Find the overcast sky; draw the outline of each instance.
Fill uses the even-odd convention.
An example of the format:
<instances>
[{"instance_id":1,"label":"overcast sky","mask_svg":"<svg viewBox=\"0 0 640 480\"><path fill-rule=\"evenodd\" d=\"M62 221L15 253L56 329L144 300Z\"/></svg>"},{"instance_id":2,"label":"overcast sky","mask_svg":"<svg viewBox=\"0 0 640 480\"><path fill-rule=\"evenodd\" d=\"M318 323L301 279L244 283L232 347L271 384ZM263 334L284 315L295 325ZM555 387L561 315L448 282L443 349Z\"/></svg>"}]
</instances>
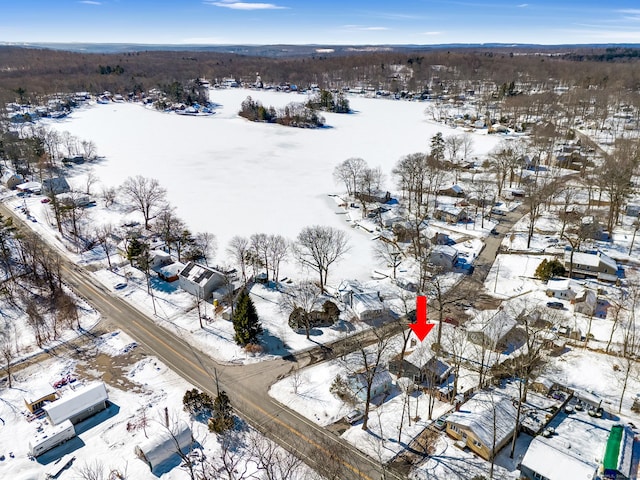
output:
<instances>
[{"instance_id":1,"label":"overcast sky","mask_svg":"<svg viewBox=\"0 0 640 480\"><path fill-rule=\"evenodd\" d=\"M495 0L481 1L405 0L266 0L260 1L206 0L0 0L0 42L70 42L174 44L415 44L512 42L547 44L580 43L640 43L640 0L541 0L526 2Z\"/></svg>"}]
</instances>

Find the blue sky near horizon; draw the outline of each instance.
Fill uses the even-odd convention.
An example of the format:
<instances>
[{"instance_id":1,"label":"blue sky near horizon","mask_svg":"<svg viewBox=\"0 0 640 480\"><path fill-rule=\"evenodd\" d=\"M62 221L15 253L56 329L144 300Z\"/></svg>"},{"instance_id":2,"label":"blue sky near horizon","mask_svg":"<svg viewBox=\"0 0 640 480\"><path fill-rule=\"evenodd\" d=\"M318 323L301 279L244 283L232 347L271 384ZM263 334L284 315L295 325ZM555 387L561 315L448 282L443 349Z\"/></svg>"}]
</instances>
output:
<instances>
[{"instance_id":1,"label":"blue sky near horizon","mask_svg":"<svg viewBox=\"0 0 640 480\"><path fill-rule=\"evenodd\" d=\"M386 1L376 0L328 0L317 2L294 0L6 0L0 0L0 42L26 42L135 43L158 44L385 44L504 43L570 44L579 43L640 43L640 2L627 0L598 1L592 0L483 1L415 0Z\"/></svg>"}]
</instances>

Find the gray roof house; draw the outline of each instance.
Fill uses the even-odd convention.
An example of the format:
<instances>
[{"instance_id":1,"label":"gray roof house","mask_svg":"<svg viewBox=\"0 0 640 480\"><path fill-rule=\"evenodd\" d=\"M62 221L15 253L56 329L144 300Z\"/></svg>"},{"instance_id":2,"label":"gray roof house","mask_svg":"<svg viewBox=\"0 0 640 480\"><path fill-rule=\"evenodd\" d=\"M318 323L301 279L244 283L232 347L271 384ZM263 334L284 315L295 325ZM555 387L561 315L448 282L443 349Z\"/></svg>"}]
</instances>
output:
<instances>
[{"instance_id":1,"label":"gray roof house","mask_svg":"<svg viewBox=\"0 0 640 480\"><path fill-rule=\"evenodd\" d=\"M55 177L51 178L42 180L42 192L45 194L52 194L57 195L57 194L69 192L71 189L68 183L64 177Z\"/></svg>"},{"instance_id":2,"label":"gray roof house","mask_svg":"<svg viewBox=\"0 0 640 480\"><path fill-rule=\"evenodd\" d=\"M458 250L450 246L446 245L435 245L431 251L429 257L429 262L446 270L452 270L455 266L457 262L458 258Z\"/></svg>"},{"instance_id":3,"label":"gray roof house","mask_svg":"<svg viewBox=\"0 0 640 480\"><path fill-rule=\"evenodd\" d=\"M179 286L184 290L201 299L206 299L211 296L212 292L225 284L226 280L224 273L209 267L191 261L179 272Z\"/></svg>"}]
</instances>

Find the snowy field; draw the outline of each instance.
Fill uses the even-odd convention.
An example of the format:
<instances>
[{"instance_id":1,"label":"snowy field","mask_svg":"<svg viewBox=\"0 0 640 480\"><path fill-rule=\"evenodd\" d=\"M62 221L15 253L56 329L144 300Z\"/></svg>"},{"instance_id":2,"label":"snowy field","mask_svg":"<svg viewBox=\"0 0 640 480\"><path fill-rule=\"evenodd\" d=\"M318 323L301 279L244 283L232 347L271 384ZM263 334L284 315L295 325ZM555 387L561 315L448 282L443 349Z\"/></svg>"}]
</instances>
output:
<instances>
[{"instance_id":1,"label":"snowy field","mask_svg":"<svg viewBox=\"0 0 640 480\"><path fill-rule=\"evenodd\" d=\"M335 184L332 174L336 165L350 157L361 157L372 167L380 166L386 177L385 189L395 190L390 170L401 157L411 153L428 151L431 137L440 131L445 136L463 134L462 129L454 129L429 121L424 113L425 103L349 97L354 114L326 114L326 128L312 130L249 122L237 115L241 102L249 95L267 105L282 107L291 102L306 101L304 95L236 89L211 90L211 100L220 105L212 117L190 117L160 112L129 103L93 104L74 111L68 118L46 123L62 132L67 131L79 139L93 141L104 160L94 166L94 171L104 186L119 186L129 176L141 175L158 179L168 192L168 199L193 232L211 232L217 236L219 249L217 262L225 263L224 250L232 236L263 232L281 234L293 240L303 227L314 224L329 225L349 232L351 249L340 265L340 273L330 272L329 283L336 282L341 278L367 278L371 270L371 243L369 234L352 230L328 194L343 191L345 186ZM486 130L473 133L473 156L481 158L499 143L501 136L486 136ZM282 270L285 276L295 276L296 272ZM82 169L75 183L82 184Z\"/></svg>"}]
</instances>

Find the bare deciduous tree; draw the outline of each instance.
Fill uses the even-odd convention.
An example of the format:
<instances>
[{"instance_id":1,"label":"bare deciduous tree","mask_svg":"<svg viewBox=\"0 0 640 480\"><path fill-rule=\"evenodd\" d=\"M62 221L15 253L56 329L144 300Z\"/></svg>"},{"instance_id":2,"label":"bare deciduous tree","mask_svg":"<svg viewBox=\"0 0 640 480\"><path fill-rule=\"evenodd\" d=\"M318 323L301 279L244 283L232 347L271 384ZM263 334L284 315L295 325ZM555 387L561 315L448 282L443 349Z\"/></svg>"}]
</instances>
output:
<instances>
[{"instance_id":1,"label":"bare deciduous tree","mask_svg":"<svg viewBox=\"0 0 640 480\"><path fill-rule=\"evenodd\" d=\"M366 162L361 158L349 158L336 166L333 173L335 181L344 183L349 196L353 196L357 192L358 184L358 180L366 167Z\"/></svg>"},{"instance_id":2,"label":"bare deciduous tree","mask_svg":"<svg viewBox=\"0 0 640 480\"><path fill-rule=\"evenodd\" d=\"M227 254L231 256L232 260L240 269L243 281L246 283L247 279L246 273L247 257L250 247L249 241L246 237L238 236L232 237L226 250Z\"/></svg>"},{"instance_id":3,"label":"bare deciduous tree","mask_svg":"<svg viewBox=\"0 0 640 480\"><path fill-rule=\"evenodd\" d=\"M320 287L323 291L327 280L329 268L332 264L339 260L349 249L347 235L342 231L332 227L316 225L317 226L305 227L299 234L294 249L296 257L303 264L311 267L319 273Z\"/></svg>"},{"instance_id":4,"label":"bare deciduous tree","mask_svg":"<svg viewBox=\"0 0 640 480\"><path fill-rule=\"evenodd\" d=\"M157 212L165 202L166 194L166 190L160 186L158 180L147 178L140 175L127 178L121 187L124 194L132 204L134 209L143 215L145 224L145 229L149 229L149 221L154 218Z\"/></svg>"}]
</instances>

